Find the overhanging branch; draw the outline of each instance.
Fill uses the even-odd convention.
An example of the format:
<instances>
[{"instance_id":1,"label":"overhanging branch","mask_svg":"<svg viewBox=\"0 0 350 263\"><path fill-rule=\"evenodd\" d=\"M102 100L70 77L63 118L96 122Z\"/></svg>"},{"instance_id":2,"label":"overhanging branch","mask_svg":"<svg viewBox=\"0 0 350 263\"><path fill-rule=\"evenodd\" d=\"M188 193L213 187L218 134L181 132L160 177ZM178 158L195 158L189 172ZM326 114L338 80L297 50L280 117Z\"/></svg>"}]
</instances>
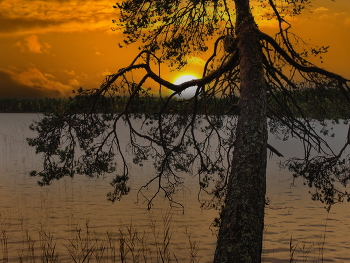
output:
<instances>
[{"instance_id":1,"label":"overhanging branch","mask_svg":"<svg viewBox=\"0 0 350 263\"><path fill-rule=\"evenodd\" d=\"M350 80L343 77L342 76L326 70L315 66L305 66L298 63L289 56L286 51L284 51L274 39L268 35L262 32L261 33L261 39L265 40L272 45L277 52L292 66L303 72L310 73L318 73L327 77L335 79L343 83L350 81Z\"/></svg>"}]
</instances>

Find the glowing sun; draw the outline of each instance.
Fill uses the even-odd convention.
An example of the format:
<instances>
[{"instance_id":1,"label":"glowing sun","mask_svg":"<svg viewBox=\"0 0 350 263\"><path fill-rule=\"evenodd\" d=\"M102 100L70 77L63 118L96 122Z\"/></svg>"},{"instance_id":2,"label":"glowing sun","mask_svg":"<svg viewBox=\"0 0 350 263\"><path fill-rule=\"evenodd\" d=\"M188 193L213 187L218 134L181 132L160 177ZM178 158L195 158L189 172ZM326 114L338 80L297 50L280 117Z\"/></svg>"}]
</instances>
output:
<instances>
[{"instance_id":1,"label":"glowing sun","mask_svg":"<svg viewBox=\"0 0 350 263\"><path fill-rule=\"evenodd\" d=\"M184 99L190 98L194 96L197 88L197 86L193 86L189 87L180 94L182 95L176 95L177 98L186 98ZM193 80L198 79L197 77L190 75L182 75L181 77L177 78L175 82L174 83L175 85L179 85L185 82Z\"/></svg>"}]
</instances>

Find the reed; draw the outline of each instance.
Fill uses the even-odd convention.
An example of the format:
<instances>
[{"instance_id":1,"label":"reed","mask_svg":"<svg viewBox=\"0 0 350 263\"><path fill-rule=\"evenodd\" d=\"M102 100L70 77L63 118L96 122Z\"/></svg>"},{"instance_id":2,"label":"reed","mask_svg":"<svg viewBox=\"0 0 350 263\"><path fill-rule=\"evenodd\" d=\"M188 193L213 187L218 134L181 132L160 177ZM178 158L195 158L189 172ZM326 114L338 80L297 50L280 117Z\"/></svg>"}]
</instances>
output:
<instances>
[{"instance_id":1,"label":"reed","mask_svg":"<svg viewBox=\"0 0 350 263\"><path fill-rule=\"evenodd\" d=\"M40 230L39 231L39 236L41 255L41 262L50 263L56 263L60 262L58 261L59 255L56 249L56 241L55 241L52 233L50 232L46 232L46 231L42 229Z\"/></svg>"},{"instance_id":2,"label":"reed","mask_svg":"<svg viewBox=\"0 0 350 263\"><path fill-rule=\"evenodd\" d=\"M28 263L59 263L63 262L86 263L168 263L179 262L176 255L176 252L171 249L172 234L171 223L171 213L166 213L163 217L161 223L153 219L150 219L150 227L148 233L146 230L140 231L131 223L123 227L118 228L116 232L109 231L101 234L91 230L90 223L88 219L82 227L78 224L70 224L71 237L66 240L57 240L52 232L45 230L43 226L38 230L31 233L24 229L24 223L20 224L22 228L22 239L20 249L17 241L12 242L11 237L4 227L1 228L1 238L0 240L2 256L0 262L3 263L13 262ZM183 233L188 236L188 244L189 257L187 262L194 263L199 262L198 255L198 247L187 231ZM12 249L11 244L17 247ZM33 237L37 235L37 239Z\"/></svg>"},{"instance_id":3,"label":"reed","mask_svg":"<svg viewBox=\"0 0 350 263\"><path fill-rule=\"evenodd\" d=\"M293 240L292 236L291 236L289 244L290 259L289 263L300 262L308 262L323 263L324 261L324 248L326 241L327 226L328 220L328 214L327 216L323 233L318 237L317 238L316 242L307 242L304 240L299 241L297 240Z\"/></svg>"},{"instance_id":4,"label":"reed","mask_svg":"<svg viewBox=\"0 0 350 263\"><path fill-rule=\"evenodd\" d=\"M96 233L90 225L90 221L86 220L83 226L73 222L72 218L68 228L71 237L63 240L57 240L53 232L46 230L43 226L35 232L30 232L24 228L25 224L20 224L23 229L21 242L15 241L11 237L11 226L8 220L5 227L5 224L0 225L0 242L1 248L0 263L18 262L33 263L64 263L68 262L81 263L168 263L184 262L199 263L201 259L199 246L195 239L191 236L190 230L186 229L182 233L187 236L188 244L187 252L188 257L185 262L183 258L184 250L178 251L174 250L172 242L172 218L171 213L165 213L159 222L155 219L151 218L149 221L149 229L145 228L141 231L131 223L118 228L114 231L109 230L104 233ZM300 262L305 262L320 263L325 261L324 257L327 226L326 224L324 231L315 242L308 242L304 240L298 240L291 236L289 240L289 259L285 261L291 263ZM264 257L269 256L265 250ZM22 243L19 250L18 243ZM11 245L17 246L14 250ZM177 257L181 253L182 258Z\"/></svg>"},{"instance_id":5,"label":"reed","mask_svg":"<svg viewBox=\"0 0 350 263\"><path fill-rule=\"evenodd\" d=\"M2 257L2 261L5 263L7 263L9 258L8 255L8 235L5 229L2 229L1 232L1 237L0 241L1 241L2 252L3 256Z\"/></svg>"},{"instance_id":6,"label":"reed","mask_svg":"<svg viewBox=\"0 0 350 263\"><path fill-rule=\"evenodd\" d=\"M323 263L324 261L324 241L320 242L319 241L310 243L305 241L302 241L294 240L291 236L289 250L290 254L290 258L289 262L292 263L300 262L304 262Z\"/></svg>"},{"instance_id":7,"label":"reed","mask_svg":"<svg viewBox=\"0 0 350 263\"><path fill-rule=\"evenodd\" d=\"M187 228L185 234L187 235L190 247L190 263L198 263L200 259L197 254L199 249L197 243L197 242L192 240L191 235Z\"/></svg>"}]
</instances>

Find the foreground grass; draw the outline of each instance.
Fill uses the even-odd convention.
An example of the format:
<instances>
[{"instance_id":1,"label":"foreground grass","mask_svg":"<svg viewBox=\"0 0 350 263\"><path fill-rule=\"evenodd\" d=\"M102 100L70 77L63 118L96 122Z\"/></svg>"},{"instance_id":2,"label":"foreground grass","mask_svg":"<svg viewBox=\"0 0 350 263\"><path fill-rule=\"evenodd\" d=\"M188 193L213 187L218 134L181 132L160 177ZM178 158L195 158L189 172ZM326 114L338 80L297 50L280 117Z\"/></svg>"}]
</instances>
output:
<instances>
[{"instance_id":1,"label":"foreground grass","mask_svg":"<svg viewBox=\"0 0 350 263\"><path fill-rule=\"evenodd\" d=\"M131 224L125 227L119 228L117 232L107 232L101 235L91 230L88 219L83 227L76 225L71 230L71 239L58 241L54 236L52 232L41 229L34 233L24 230L23 239L20 243L16 242L11 243L11 237L9 232L2 226L0 236L1 253L0 262L6 263L11 262L27 262L34 263L38 262L55 263L67 262L84 263L90 262L103 263L111 262L134 263L148 262L153 263L183 262L183 255L178 256L171 250L171 239L172 235L171 224L171 214L166 214L163 218L162 226L160 227L158 222L150 220L150 232L140 232ZM196 242L193 241L187 231L183 232L187 236L188 244L188 258L185 262L195 263L199 262L198 249ZM16 246L15 250L10 246ZM180 250L179 253L184 254Z\"/></svg>"},{"instance_id":2,"label":"foreground grass","mask_svg":"<svg viewBox=\"0 0 350 263\"><path fill-rule=\"evenodd\" d=\"M172 236L172 226L171 228L172 217L170 213L166 213L159 222L150 218L149 225L149 229L144 229L140 231L131 223L114 231L107 231L104 233L96 233L90 225L89 220L86 220L84 225L72 224L69 227L69 238L61 239L56 238L54 233L41 227L40 229L31 232L22 225L22 240L16 240L12 235L21 235L21 233L13 232L10 225L0 222L0 263L20 262L39 263L63 263L67 262L82 263L106 263L110 262L133 263L165 263L176 262L203 263L200 253L200 249L187 230L183 229L183 234L186 236L187 242L181 249L176 249L173 243ZM324 257L324 248L326 240L326 225L323 233L316 242L309 242L306 240L297 240L290 236L289 247L284 248L286 257L285 260L280 259L276 261L273 249L268 248L264 248L263 257L263 262L287 262L291 263L300 262L322 262L327 261Z\"/></svg>"},{"instance_id":3,"label":"foreground grass","mask_svg":"<svg viewBox=\"0 0 350 263\"><path fill-rule=\"evenodd\" d=\"M159 233L154 227L150 236L144 232L139 232L131 225L123 229L119 229L119 233L106 232L104 236L99 236L89 230L89 226L87 223L84 229L78 228L74 230L75 238L69 239L66 243L62 243L55 239L52 233L41 230L38 231L38 239L33 238L27 231L20 249L16 249L17 253L17 257L9 257L9 249L8 245L9 237L5 229L1 229L1 249L2 255L0 262L6 263L11 262L28 262L32 263L41 262L51 263L72 262L78 263L89 262L103 263L108 262L136 263L147 262L155 263L182 262L199 263L200 259L196 242L192 241L190 235L188 235L188 248L189 256L185 262L184 259L178 259L177 255L170 249L171 235L170 229L167 224L164 229ZM290 258L284 262L294 263L295 262L324 262L323 254L324 240L320 240L317 244L303 241L293 240L291 237L289 251ZM263 262L270 262L268 255L264 255Z\"/></svg>"}]
</instances>

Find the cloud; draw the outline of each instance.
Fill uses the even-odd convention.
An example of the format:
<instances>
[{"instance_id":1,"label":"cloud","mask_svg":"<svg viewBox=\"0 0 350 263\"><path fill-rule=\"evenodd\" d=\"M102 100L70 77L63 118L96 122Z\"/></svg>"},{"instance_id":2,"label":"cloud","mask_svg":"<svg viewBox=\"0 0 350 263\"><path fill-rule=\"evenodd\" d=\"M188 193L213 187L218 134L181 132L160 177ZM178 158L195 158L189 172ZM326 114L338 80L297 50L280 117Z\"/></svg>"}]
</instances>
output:
<instances>
[{"instance_id":1,"label":"cloud","mask_svg":"<svg viewBox=\"0 0 350 263\"><path fill-rule=\"evenodd\" d=\"M81 86L82 86L80 82L76 79L74 78L75 79L71 79L69 82L69 86L76 88L80 87Z\"/></svg>"},{"instance_id":2,"label":"cloud","mask_svg":"<svg viewBox=\"0 0 350 263\"><path fill-rule=\"evenodd\" d=\"M6 69L0 69L0 98L32 98L55 97L64 97L71 96L72 87L68 85L63 84L56 80L54 76L50 74L45 74L35 67L32 67L25 70L19 70L14 68ZM71 84L76 84L73 80Z\"/></svg>"},{"instance_id":3,"label":"cloud","mask_svg":"<svg viewBox=\"0 0 350 263\"><path fill-rule=\"evenodd\" d=\"M48 51L51 47L48 43L44 42L46 43L41 44L37 35L32 34L24 39L25 40L16 42L15 46L19 47L21 51L22 52L41 53L48 53Z\"/></svg>"},{"instance_id":4,"label":"cloud","mask_svg":"<svg viewBox=\"0 0 350 263\"><path fill-rule=\"evenodd\" d=\"M347 12L331 12L333 13L328 12L326 13L322 13L318 18L321 20L323 20L330 24L338 26L342 24L343 25L348 26L349 16Z\"/></svg>"},{"instance_id":5,"label":"cloud","mask_svg":"<svg viewBox=\"0 0 350 263\"><path fill-rule=\"evenodd\" d=\"M193 56L191 56L188 60L189 64L193 65L204 66L206 62L206 61L199 57Z\"/></svg>"},{"instance_id":6,"label":"cloud","mask_svg":"<svg viewBox=\"0 0 350 263\"><path fill-rule=\"evenodd\" d=\"M339 12L334 14L337 16L344 16L348 14L345 12Z\"/></svg>"},{"instance_id":7,"label":"cloud","mask_svg":"<svg viewBox=\"0 0 350 263\"><path fill-rule=\"evenodd\" d=\"M105 77L108 75L112 75L114 73L112 73L107 69L103 70L100 74L100 76Z\"/></svg>"},{"instance_id":8,"label":"cloud","mask_svg":"<svg viewBox=\"0 0 350 263\"><path fill-rule=\"evenodd\" d=\"M328 11L330 9L323 7L319 7L314 10L315 13L320 12Z\"/></svg>"},{"instance_id":9,"label":"cloud","mask_svg":"<svg viewBox=\"0 0 350 263\"><path fill-rule=\"evenodd\" d=\"M12 34L16 33L21 34L44 33L51 32L73 32L98 29L110 30L113 25L111 20L116 18L117 13L109 0L74 0L46 0L48 1L36 0L27 1L19 0L4 0L0 2L0 34Z\"/></svg>"},{"instance_id":10,"label":"cloud","mask_svg":"<svg viewBox=\"0 0 350 263\"><path fill-rule=\"evenodd\" d=\"M331 16L327 14L323 14L317 18L321 19L319 20L328 20L332 17Z\"/></svg>"},{"instance_id":11,"label":"cloud","mask_svg":"<svg viewBox=\"0 0 350 263\"><path fill-rule=\"evenodd\" d=\"M69 70L65 69L62 71L69 75L73 75L72 76L76 75L75 71L73 70Z\"/></svg>"},{"instance_id":12,"label":"cloud","mask_svg":"<svg viewBox=\"0 0 350 263\"><path fill-rule=\"evenodd\" d=\"M15 33L26 34L30 34L35 32L50 31L50 29L58 28L64 23L58 19L54 19L51 17L45 17L44 15L40 15L35 16L32 14L21 14L21 12L15 12L15 10L8 10L8 8L4 8L0 2L0 11L1 9L0 18L0 34L11 34Z\"/></svg>"}]
</instances>

